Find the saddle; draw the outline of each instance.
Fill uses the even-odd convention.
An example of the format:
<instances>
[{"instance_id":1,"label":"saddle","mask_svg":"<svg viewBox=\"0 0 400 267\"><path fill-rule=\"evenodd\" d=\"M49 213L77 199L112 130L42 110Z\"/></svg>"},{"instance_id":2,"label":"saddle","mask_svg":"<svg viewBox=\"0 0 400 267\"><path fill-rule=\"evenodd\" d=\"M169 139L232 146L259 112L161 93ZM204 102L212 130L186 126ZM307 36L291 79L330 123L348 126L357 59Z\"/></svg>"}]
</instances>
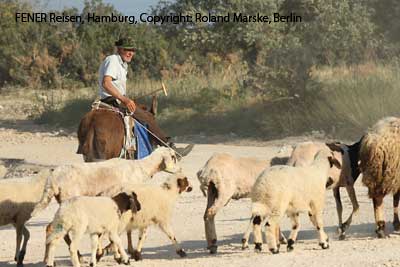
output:
<instances>
[{"instance_id":1,"label":"saddle","mask_svg":"<svg viewBox=\"0 0 400 267\"><path fill-rule=\"evenodd\" d=\"M101 109L105 110L109 110L117 113L122 117L124 125L125 132L124 139L124 145L121 150L120 158L129 158L133 159L134 152L137 150L136 147L135 136L133 131L132 130L135 125L134 120L130 114L126 111L122 111L118 108L111 105L103 102L99 100L97 100L93 102L91 106L92 110L97 110Z\"/></svg>"}]
</instances>

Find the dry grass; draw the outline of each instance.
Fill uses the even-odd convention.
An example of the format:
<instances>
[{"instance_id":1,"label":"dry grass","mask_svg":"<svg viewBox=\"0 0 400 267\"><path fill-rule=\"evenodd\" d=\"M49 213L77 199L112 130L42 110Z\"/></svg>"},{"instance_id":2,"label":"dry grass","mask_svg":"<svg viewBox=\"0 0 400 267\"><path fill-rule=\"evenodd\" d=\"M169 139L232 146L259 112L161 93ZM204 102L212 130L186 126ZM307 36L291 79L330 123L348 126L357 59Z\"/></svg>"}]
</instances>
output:
<instances>
[{"instance_id":1,"label":"dry grass","mask_svg":"<svg viewBox=\"0 0 400 267\"><path fill-rule=\"evenodd\" d=\"M170 77L164 80L169 90L168 98L159 94L159 119L161 124L171 135L224 134L234 134L241 136L268 139L308 134L317 131L338 139L357 139L363 131L384 116L400 116L398 105L400 101L400 68L398 64L382 65L368 63L363 65L348 67L323 68L312 71L313 80L308 89L309 94L299 98L264 99L260 97L256 98L247 92L243 82L246 72L243 66L232 67L206 74L192 71L178 77ZM36 91L24 90L11 90L16 94L32 100L34 109L33 116L40 122L76 128L82 115L88 110L90 103L96 98L97 88L86 88L79 90L68 91L60 90ZM140 96L160 87L160 81L136 78L128 84L132 97ZM8 95L11 91L3 90L1 95Z\"/></svg>"}]
</instances>

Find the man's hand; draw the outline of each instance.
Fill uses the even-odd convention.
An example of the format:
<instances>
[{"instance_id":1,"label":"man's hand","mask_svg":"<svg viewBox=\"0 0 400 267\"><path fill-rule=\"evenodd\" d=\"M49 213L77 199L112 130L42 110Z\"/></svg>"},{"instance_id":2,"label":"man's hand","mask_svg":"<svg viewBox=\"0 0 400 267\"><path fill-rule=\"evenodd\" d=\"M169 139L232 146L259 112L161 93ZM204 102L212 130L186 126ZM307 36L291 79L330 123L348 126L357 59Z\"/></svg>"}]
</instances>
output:
<instances>
[{"instance_id":1,"label":"man's hand","mask_svg":"<svg viewBox=\"0 0 400 267\"><path fill-rule=\"evenodd\" d=\"M136 105L134 101L127 97L123 97L125 98L121 99L121 102L127 107L129 111L133 113L136 109Z\"/></svg>"},{"instance_id":2,"label":"man's hand","mask_svg":"<svg viewBox=\"0 0 400 267\"><path fill-rule=\"evenodd\" d=\"M127 97L122 95L121 94L116 87L115 88L112 82L112 78L113 77L105 75L107 76L104 76L102 84L105 91L114 97L118 99L127 107L129 111L133 113L136 109L136 105L134 101Z\"/></svg>"}]
</instances>

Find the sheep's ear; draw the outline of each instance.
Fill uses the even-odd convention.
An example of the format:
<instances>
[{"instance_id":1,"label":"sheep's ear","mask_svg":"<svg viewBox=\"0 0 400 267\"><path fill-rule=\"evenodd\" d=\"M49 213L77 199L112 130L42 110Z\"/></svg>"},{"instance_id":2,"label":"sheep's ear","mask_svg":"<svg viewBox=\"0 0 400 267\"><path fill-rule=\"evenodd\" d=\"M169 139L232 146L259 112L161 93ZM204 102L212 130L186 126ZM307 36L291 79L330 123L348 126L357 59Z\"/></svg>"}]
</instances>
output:
<instances>
[{"instance_id":1,"label":"sheep's ear","mask_svg":"<svg viewBox=\"0 0 400 267\"><path fill-rule=\"evenodd\" d=\"M177 179L177 184L179 189L179 193L180 193L184 192L189 185L189 183L186 177L182 179L181 178Z\"/></svg>"},{"instance_id":2,"label":"sheep's ear","mask_svg":"<svg viewBox=\"0 0 400 267\"><path fill-rule=\"evenodd\" d=\"M341 152L339 153L344 154L344 152L342 148L341 147L339 142L334 142L332 143L325 143L330 149L332 151Z\"/></svg>"},{"instance_id":3,"label":"sheep's ear","mask_svg":"<svg viewBox=\"0 0 400 267\"><path fill-rule=\"evenodd\" d=\"M116 202L116 203L118 207L121 212L122 213L130 209L130 198L127 193L123 192L111 198Z\"/></svg>"},{"instance_id":4,"label":"sheep's ear","mask_svg":"<svg viewBox=\"0 0 400 267\"><path fill-rule=\"evenodd\" d=\"M335 158L331 156L329 156L328 159L330 163L330 167L333 167L334 166L338 168L339 169L341 169L341 165L339 161Z\"/></svg>"},{"instance_id":5,"label":"sheep's ear","mask_svg":"<svg viewBox=\"0 0 400 267\"><path fill-rule=\"evenodd\" d=\"M325 188L328 189L333 183L334 182L332 178L330 177L329 177L326 183Z\"/></svg>"},{"instance_id":6,"label":"sheep's ear","mask_svg":"<svg viewBox=\"0 0 400 267\"><path fill-rule=\"evenodd\" d=\"M141 205L137 198L137 196L135 192L132 192L131 196L130 197L130 209L131 209L133 213L135 213L141 210Z\"/></svg>"}]
</instances>

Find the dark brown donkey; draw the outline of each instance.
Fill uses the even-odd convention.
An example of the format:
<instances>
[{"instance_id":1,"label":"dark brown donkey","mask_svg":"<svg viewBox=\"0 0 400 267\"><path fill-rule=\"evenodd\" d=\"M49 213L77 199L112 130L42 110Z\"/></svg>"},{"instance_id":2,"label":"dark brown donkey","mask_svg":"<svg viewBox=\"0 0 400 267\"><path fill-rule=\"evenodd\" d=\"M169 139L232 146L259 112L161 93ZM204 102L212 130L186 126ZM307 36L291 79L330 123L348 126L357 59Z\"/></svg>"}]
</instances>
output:
<instances>
[{"instance_id":1,"label":"dark brown donkey","mask_svg":"<svg viewBox=\"0 0 400 267\"><path fill-rule=\"evenodd\" d=\"M125 133L123 119L121 115L115 111L104 109L93 109L84 115L80 123L77 134L78 134L79 146L77 152L78 154L82 154L85 162L92 162L98 160L104 160L119 157L124 144L124 139ZM157 107L157 102L156 97L153 97L150 109L143 105L138 105L143 109L147 110L155 116Z\"/></svg>"}]
</instances>

